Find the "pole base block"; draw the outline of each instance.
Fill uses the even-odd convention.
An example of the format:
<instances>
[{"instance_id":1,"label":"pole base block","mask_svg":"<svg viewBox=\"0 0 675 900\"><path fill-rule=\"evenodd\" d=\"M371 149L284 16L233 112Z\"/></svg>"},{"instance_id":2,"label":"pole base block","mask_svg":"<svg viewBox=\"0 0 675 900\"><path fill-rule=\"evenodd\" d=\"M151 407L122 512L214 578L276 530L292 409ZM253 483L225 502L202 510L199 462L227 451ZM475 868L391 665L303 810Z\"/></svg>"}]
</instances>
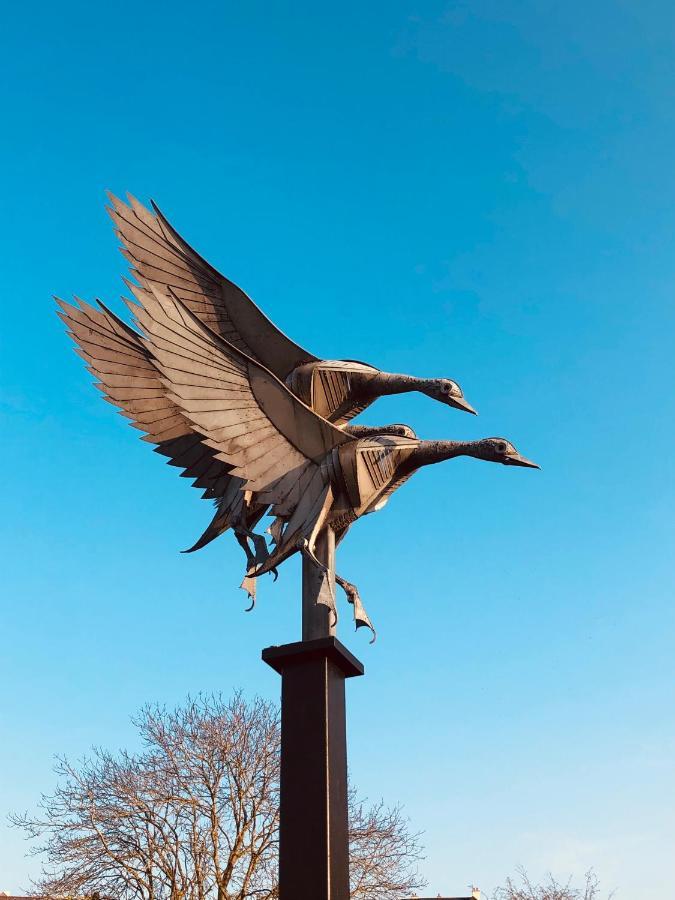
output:
<instances>
[{"instance_id":1,"label":"pole base block","mask_svg":"<svg viewBox=\"0 0 675 900\"><path fill-rule=\"evenodd\" d=\"M343 672L344 677L353 677L363 675L365 670L363 665L336 637L330 636L307 641L301 641L288 644L268 647L262 651L262 660L275 670L278 674L283 675L284 669L295 664L318 659L326 658Z\"/></svg>"}]
</instances>

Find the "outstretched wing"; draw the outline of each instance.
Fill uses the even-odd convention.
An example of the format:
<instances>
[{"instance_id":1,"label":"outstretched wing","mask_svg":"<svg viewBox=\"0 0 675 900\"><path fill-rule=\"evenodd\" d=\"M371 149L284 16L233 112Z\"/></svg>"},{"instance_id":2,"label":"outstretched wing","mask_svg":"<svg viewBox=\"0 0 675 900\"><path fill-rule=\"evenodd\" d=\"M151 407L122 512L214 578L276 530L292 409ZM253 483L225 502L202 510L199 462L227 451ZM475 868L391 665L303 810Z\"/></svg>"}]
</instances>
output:
<instances>
[{"instance_id":1,"label":"outstretched wing","mask_svg":"<svg viewBox=\"0 0 675 900\"><path fill-rule=\"evenodd\" d=\"M130 206L110 194L112 207L108 209L124 248L122 252L132 265L134 274L144 287L151 286L166 295L171 290L199 320L248 356L259 361L283 381L295 367L318 359L283 334L239 287L227 279L201 257L173 228L153 203L154 214L130 196Z\"/></svg>"},{"instance_id":2,"label":"outstretched wing","mask_svg":"<svg viewBox=\"0 0 675 900\"><path fill-rule=\"evenodd\" d=\"M66 324L89 370L98 380L97 386L133 425L147 434L144 440L157 444L156 451L167 457L170 464L184 469L183 476L194 479L194 486L204 489L204 497L221 498L238 480L229 475L230 468L194 429L174 401L169 397L156 366L140 335L104 306L97 310L79 299L79 306L57 300L62 310L59 314Z\"/></svg>"},{"instance_id":3,"label":"outstretched wing","mask_svg":"<svg viewBox=\"0 0 675 900\"><path fill-rule=\"evenodd\" d=\"M242 489L254 492L256 502L273 505L275 514L288 520L284 534L290 549L296 539L312 542L328 497L334 475L331 464L332 451L354 439L317 415L300 401L269 371L210 330L177 297L155 294L136 313L148 347L161 372L170 396L220 460L232 467L231 474L243 480Z\"/></svg>"}]
</instances>

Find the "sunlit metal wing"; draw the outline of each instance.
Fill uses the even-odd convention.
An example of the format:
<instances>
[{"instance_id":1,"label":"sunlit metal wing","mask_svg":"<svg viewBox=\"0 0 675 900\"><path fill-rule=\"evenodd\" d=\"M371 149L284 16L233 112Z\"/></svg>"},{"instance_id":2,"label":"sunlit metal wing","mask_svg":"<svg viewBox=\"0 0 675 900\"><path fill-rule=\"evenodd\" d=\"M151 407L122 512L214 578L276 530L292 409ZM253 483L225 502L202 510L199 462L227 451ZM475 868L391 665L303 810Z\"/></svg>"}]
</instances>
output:
<instances>
[{"instance_id":1,"label":"sunlit metal wing","mask_svg":"<svg viewBox=\"0 0 675 900\"><path fill-rule=\"evenodd\" d=\"M216 451L217 458L232 467L231 474L243 480L242 489L253 492L257 502L274 505L274 513L285 517L284 541L289 552L298 548L298 542L307 541L310 545L328 508L333 474L330 463L331 454L342 444L354 442L352 438L317 415L300 401L269 371L210 330L176 297L153 292L136 314L146 342L172 398L192 425L204 438L205 443Z\"/></svg>"},{"instance_id":2,"label":"sunlit metal wing","mask_svg":"<svg viewBox=\"0 0 675 900\"><path fill-rule=\"evenodd\" d=\"M194 486L203 489L207 498L231 497L234 502L241 503L240 480L230 475L230 466L217 457L216 451L205 443L202 436L194 429L175 402L170 398L155 364L140 335L104 306L97 309L80 300L78 306L58 300L61 310L59 314L66 324L82 358L88 363L87 368L98 380L97 386L125 417L130 419L132 426L145 432L144 440L156 444L156 451L167 457L170 464L183 469L183 476L193 479Z\"/></svg>"},{"instance_id":3,"label":"sunlit metal wing","mask_svg":"<svg viewBox=\"0 0 675 900\"><path fill-rule=\"evenodd\" d=\"M144 287L153 287L165 295L171 290L201 321L249 357L259 361L283 381L296 366L316 361L316 357L293 342L276 327L241 289L222 275L199 255L174 229L153 203L154 214L130 196L128 205L111 194L109 212L123 245L123 253L132 265L134 275Z\"/></svg>"}]
</instances>

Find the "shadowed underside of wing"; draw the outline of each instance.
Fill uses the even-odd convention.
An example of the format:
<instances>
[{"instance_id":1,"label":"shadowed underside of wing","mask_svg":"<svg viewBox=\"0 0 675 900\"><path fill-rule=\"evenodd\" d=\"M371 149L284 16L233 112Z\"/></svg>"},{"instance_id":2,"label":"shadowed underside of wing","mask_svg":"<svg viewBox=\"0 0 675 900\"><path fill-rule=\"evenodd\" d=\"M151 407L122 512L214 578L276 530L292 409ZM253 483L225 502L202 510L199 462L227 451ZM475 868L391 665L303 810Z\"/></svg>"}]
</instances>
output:
<instances>
[{"instance_id":1,"label":"shadowed underside of wing","mask_svg":"<svg viewBox=\"0 0 675 900\"><path fill-rule=\"evenodd\" d=\"M194 486L204 490L204 497L217 499L234 492L233 500L240 504L242 495L239 491L232 491L233 483L239 486L242 482L229 474L231 467L218 458L213 448L208 446L187 420L178 406L169 397L151 356L140 335L106 308L96 309L81 301L78 307L58 300L62 310L60 314L78 348L76 352L87 362L87 368L98 380L97 386L131 423L148 435L142 439L156 444L156 451L167 457L170 464L184 469L183 476L194 479Z\"/></svg>"},{"instance_id":2,"label":"shadowed underside of wing","mask_svg":"<svg viewBox=\"0 0 675 900\"><path fill-rule=\"evenodd\" d=\"M286 337L242 290L222 275L201 257L173 228L155 206L154 214L130 196L130 206L110 194L112 206L109 211L123 245L123 251L142 287L151 286L166 295L171 290L199 320L248 356L261 362L282 380L298 365L316 361L315 357Z\"/></svg>"}]
</instances>

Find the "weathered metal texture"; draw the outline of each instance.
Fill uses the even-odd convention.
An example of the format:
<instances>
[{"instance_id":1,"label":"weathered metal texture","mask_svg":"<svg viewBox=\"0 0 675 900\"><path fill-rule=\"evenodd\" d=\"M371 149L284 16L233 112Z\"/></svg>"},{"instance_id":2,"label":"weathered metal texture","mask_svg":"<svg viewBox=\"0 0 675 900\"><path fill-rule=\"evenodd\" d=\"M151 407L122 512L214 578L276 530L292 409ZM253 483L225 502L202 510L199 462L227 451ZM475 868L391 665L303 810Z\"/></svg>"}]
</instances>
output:
<instances>
[{"instance_id":1,"label":"weathered metal texture","mask_svg":"<svg viewBox=\"0 0 675 900\"><path fill-rule=\"evenodd\" d=\"M363 675L363 665L333 636L264 650L261 658L282 675L281 784L279 868L279 900L349 900L349 882L345 692L345 678Z\"/></svg>"}]
</instances>

